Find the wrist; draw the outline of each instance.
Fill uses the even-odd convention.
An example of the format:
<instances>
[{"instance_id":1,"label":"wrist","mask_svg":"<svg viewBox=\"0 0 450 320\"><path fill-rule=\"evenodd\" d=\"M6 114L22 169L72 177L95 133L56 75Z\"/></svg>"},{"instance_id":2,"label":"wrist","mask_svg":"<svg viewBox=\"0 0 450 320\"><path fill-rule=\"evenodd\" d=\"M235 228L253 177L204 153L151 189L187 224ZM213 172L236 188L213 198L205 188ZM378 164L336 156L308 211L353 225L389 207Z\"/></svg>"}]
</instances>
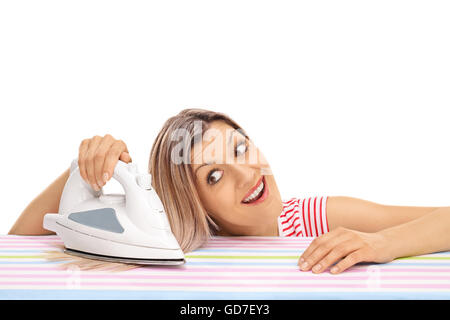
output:
<instances>
[{"instance_id":1,"label":"wrist","mask_svg":"<svg viewBox=\"0 0 450 320\"><path fill-rule=\"evenodd\" d=\"M390 261L391 261L397 258L405 256L404 253L404 249L402 245L402 242L399 237L398 232L397 230L390 228L389 229L385 229L378 232L377 233L382 237L385 244L384 250L387 257L389 257Z\"/></svg>"}]
</instances>

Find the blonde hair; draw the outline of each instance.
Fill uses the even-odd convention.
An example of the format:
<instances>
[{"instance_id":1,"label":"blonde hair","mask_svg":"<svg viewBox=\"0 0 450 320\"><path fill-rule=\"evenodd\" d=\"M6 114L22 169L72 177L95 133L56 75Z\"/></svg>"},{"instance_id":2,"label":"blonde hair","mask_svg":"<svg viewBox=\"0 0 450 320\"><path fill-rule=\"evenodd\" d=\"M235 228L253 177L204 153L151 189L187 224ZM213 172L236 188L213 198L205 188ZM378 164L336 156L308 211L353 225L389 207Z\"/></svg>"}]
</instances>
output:
<instances>
[{"instance_id":1,"label":"blonde hair","mask_svg":"<svg viewBox=\"0 0 450 320\"><path fill-rule=\"evenodd\" d=\"M172 231L182 250L186 253L194 250L199 247L212 236L217 234L219 228L206 211L202 204L196 189L195 180L190 164L190 153L193 146L209 127L211 122L221 120L248 137L243 129L226 114L202 109L193 108L183 110L176 115L168 119L164 124L153 144L151 151L149 163L149 171L152 176L152 184L162 202L168 217ZM184 139L183 150L188 151L181 156L187 161L178 164L171 160L173 148L181 142L173 140L173 136L178 130L184 130L188 135L188 139ZM200 131L198 124L200 120L201 124Z\"/></svg>"}]
</instances>

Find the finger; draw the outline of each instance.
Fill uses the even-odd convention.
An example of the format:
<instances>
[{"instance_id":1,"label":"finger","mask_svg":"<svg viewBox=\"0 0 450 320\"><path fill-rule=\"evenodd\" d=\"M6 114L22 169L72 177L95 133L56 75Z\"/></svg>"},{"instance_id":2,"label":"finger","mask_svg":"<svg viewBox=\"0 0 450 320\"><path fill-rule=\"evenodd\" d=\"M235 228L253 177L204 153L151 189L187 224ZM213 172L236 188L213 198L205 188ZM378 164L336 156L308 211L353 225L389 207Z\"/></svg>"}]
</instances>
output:
<instances>
[{"instance_id":1,"label":"finger","mask_svg":"<svg viewBox=\"0 0 450 320\"><path fill-rule=\"evenodd\" d=\"M86 158L85 162L86 170L88 178L89 183L91 184L94 190L98 191L100 189L99 188L96 182L95 173L95 163L94 165L95 153L97 148L100 143L102 138L100 136L96 136L91 139L91 140L89 144L89 148L86 154Z\"/></svg>"},{"instance_id":2,"label":"finger","mask_svg":"<svg viewBox=\"0 0 450 320\"><path fill-rule=\"evenodd\" d=\"M105 160L103 171L107 176L105 180L109 180L112 176L114 172L114 169L120 157L121 158L122 157L122 153L127 152L127 150L126 146L123 141L119 140L116 140L111 146L106 155ZM130 159L131 161L131 156Z\"/></svg>"},{"instance_id":3,"label":"finger","mask_svg":"<svg viewBox=\"0 0 450 320\"><path fill-rule=\"evenodd\" d=\"M323 243L336 235L333 231L328 233L324 234L316 238L311 242L307 248L302 254L299 259L299 264L304 262L311 254L318 247Z\"/></svg>"},{"instance_id":4,"label":"finger","mask_svg":"<svg viewBox=\"0 0 450 320\"><path fill-rule=\"evenodd\" d=\"M339 228L337 229L332 231L328 233L322 235L314 239L308 247L299 258L298 265L301 266L306 262L310 263L309 262L310 257L312 253L316 251L317 249L330 241L334 238L339 236L342 234L342 230Z\"/></svg>"},{"instance_id":5,"label":"finger","mask_svg":"<svg viewBox=\"0 0 450 320\"><path fill-rule=\"evenodd\" d=\"M334 230L330 232L323 234L312 241L308 247L299 258L299 262L302 261L302 262L319 246L324 242L325 242L334 237L339 235L345 230L347 230L343 228L339 227Z\"/></svg>"},{"instance_id":6,"label":"finger","mask_svg":"<svg viewBox=\"0 0 450 320\"><path fill-rule=\"evenodd\" d=\"M119 159L120 160L126 163L128 163L132 162L132 159L128 152L122 152Z\"/></svg>"},{"instance_id":7,"label":"finger","mask_svg":"<svg viewBox=\"0 0 450 320\"><path fill-rule=\"evenodd\" d=\"M339 233L333 237L321 242L314 250L312 253L305 257L303 262L299 263L301 270L306 271L310 270L314 266L330 252L336 247L343 242L348 241L352 234L346 233Z\"/></svg>"},{"instance_id":8,"label":"finger","mask_svg":"<svg viewBox=\"0 0 450 320\"><path fill-rule=\"evenodd\" d=\"M337 274L342 272L354 265L360 262L362 262L366 260L364 250L360 249L353 252L348 255L337 264L331 268L330 272L333 274Z\"/></svg>"},{"instance_id":9,"label":"finger","mask_svg":"<svg viewBox=\"0 0 450 320\"><path fill-rule=\"evenodd\" d=\"M103 187L106 182L103 178L103 172L106 155L110 148L113 144L115 140L111 135L107 134L102 139L96 150L94 158L94 173L97 184L99 187Z\"/></svg>"},{"instance_id":10,"label":"finger","mask_svg":"<svg viewBox=\"0 0 450 320\"><path fill-rule=\"evenodd\" d=\"M333 248L328 254L312 267L312 271L315 273L319 273L325 270L334 263L353 252L361 248L362 245L361 242L353 240L347 240L342 242Z\"/></svg>"},{"instance_id":11,"label":"finger","mask_svg":"<svg viewBox=\"0 0 450 320\"><path fill-rule=\"evenodd\" d=\"M89 147L90 139L83 139L81 143L79 148L78 161L78 165L81 177L87 182L85 183L89 183L88 179L85 165L86 157L86 153Z\"/></svg>"}]
</instances>

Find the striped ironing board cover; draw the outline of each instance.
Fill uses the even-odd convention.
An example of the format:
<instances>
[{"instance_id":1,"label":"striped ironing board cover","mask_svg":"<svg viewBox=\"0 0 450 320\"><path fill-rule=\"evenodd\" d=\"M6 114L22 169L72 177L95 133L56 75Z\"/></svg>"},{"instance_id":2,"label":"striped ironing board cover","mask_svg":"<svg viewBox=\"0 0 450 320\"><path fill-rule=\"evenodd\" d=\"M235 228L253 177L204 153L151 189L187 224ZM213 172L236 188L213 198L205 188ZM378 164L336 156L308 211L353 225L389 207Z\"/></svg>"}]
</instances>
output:
<instances>
[{"instance_id":1,"label":"striped ironing board cover","mask_svg":"<svg viewBox=\"0 0 450 320\"><path fill-rule=\"evenodd\" d=\"M397 259L387 264L359 264L339 275L332 275L327 271L321 274L300 271L297 265L298 257L314 238L270 237L214 237L204 247L186 254L186 264L182 266L149 266L120 272L86 271L58 268L59 262L49 262L44 257L44 252L62 244L58 236L0 236L0 299L154 299L187 300L198 299L211 300L234 299L267 299L271 300L286 299L450 299L450 251L420 256Z\"/></svg>"}]
</instances>

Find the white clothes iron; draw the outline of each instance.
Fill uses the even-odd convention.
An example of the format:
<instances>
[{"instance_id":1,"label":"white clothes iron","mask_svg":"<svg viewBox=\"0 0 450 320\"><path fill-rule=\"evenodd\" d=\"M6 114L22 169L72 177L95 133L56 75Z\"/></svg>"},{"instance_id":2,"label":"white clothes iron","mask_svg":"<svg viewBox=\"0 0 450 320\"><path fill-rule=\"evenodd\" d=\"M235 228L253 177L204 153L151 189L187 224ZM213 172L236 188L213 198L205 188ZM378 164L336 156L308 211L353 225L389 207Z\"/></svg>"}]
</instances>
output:
<instances>
[{"instance_id":1,"label":"white clothes iron","mask_svg":"<svg viewBox=\"0 0 450 320\"><path fill-rule=\"evenodd\" d=\"M151 186L151 175L147 173L139 173L134 163L126 163L119 160L114 170L113 178L121 184L126 194L103 194L103 189L96 191L81 177L78 166L78 158L71 162L70 175L64 187L60 201L58 213L49 213L44 216L43 227L48 230L54 231L63 241L66 253L87 258L115 262L151 265L180 265L185 263L184 254L173 234L163 206L156 192Z\"/></svg>"}]
</instances>

